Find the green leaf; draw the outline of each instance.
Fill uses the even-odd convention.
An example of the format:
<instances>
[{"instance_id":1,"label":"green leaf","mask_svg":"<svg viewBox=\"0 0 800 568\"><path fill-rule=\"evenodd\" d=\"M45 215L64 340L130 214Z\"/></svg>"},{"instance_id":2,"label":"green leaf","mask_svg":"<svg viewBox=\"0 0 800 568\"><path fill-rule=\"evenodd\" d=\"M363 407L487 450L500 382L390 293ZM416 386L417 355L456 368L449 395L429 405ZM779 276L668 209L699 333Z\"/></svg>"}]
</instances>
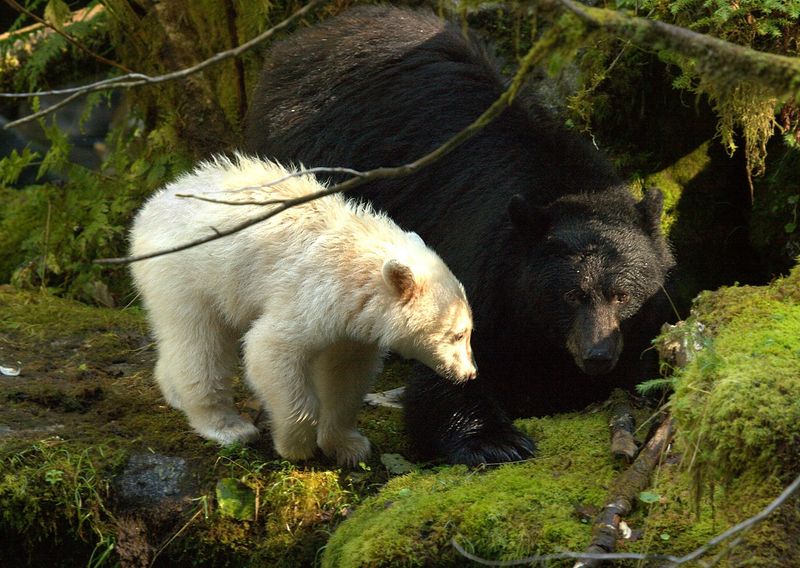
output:
<instances>
[{"instance_id":1,"label":"green leaf","mask_svg":"<svg viewBox=\"0 0 800 568\"><path fill-rule=\"evenodd\" d=\"M785 232L788 234L794 233L797 227L795 222L788 222L784 227Z\"/></svg>"},{"instance_id":2,"label":"green leaf","mask_svg":"<svg viewBox=\"0 0 800 568\"><path fill-rule=\"evenodd\" d=\"M231 517L240 520L252 520L255 515L255 494L253 490L245 484L234 478L223 478L218 481L216 485L216 496L220 514L227 517Z\"/></svg>"},{"instance_id":3,"label":"green leaf","mask_svg":"<svg viewBox=\"0 0 800 568\"><path fill-rule=\"evenodd\" d=\"M639 498L642 502L650 504L658 502L660 499L660 495L652 492L645 491L639 494Z\"/></svg>"},{"instance_id":4,"label":"green leaf","mask_svg":"<svg viewBox=\"0 0 800 568\"><path fill-rule=\"evenodd\" d=\"M71 12L68 5L62 0L50 0L45 8L44 13L45 20L57 29L61 30L63 28L63 24L69 20L71 16Z\"/></svg>"}]
</instances>

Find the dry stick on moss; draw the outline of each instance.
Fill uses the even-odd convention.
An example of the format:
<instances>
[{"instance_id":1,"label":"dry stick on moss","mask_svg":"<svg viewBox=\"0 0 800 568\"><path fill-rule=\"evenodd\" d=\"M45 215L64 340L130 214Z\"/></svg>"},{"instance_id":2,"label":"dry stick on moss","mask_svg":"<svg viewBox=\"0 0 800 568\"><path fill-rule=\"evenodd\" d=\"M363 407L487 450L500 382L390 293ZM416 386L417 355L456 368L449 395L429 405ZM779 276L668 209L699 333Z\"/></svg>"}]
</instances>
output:
<instances>
[{"instance_id":1,"label":"dry stick on moss","mask_svg":"<svg viewBox=\"0 0 800 568\"><path fill-rule=\"evenodd\" d=\"M607 503L594 520L592 541L586 549L587 553L606 553L615 551L621 519L630 513L639 494L649 486L651 475L672 438L674 431L674 422L671 416L667 416L648 442L642 449L633 464L616 479L608 495ZM586 568L600 566L605 561L600 559L588 559L577 561L573 568Z\"/></svg>"},{"instance_id":2,"label":"dry stick on moss","mask_svg":"<svg viewBox=\"0 0 800 568\"><path fill-rule=\"evenodd\" d=\"M541 0L544 4L566 8L590 28L599 29L620 35L635 44L657 50L667 49L696 61L702 74L711 78L715 81L732 87L743 81L751 81L764 86L779 97L800 98L800 58L790 57L762 52L666 23L627 15L617 11L590 7L568 0Z\"/></svg>"},{"instance_id":3,"label":"dry stick on moss","mask_svg":"<svg viewBox=\"0 0 800 568\"><path fill-rule=\"evenodd\" d=\"M21 93L0 93L0 98L20 98L36 96L69 94L69 96L47 108L8 123L3 127L8 129L37 119L58 109L81 97L93 92L117 88L129 88L142 85L150 85L178 79L182 79L219 62L238 56L266 40L325 1L323 0L311 0L303 7L279 23L247 42L227 51L220 52L194 66L158 76L152 77L139 73L135 73L107 79L78 87L48 91Z\"/></svg>"},{"instance_id":4,"label":"dry stick on moss","mask_svg":"<svg viewBox=\"0 0 800 568\"><path fill-rule=\"evenodd\" d=\"M102 63L115 67L127 73L133 73L133 71L120 63L110 60L96 53L80 43L80 42L52 23L38 16L14 0L4 0L7 4L17 11L26 15L36 21L40 24L51 29L56 33L65 38L69 43Z\"/></svg>"},{"instance_id":5,"label":"dry stick on moss","mask_svg":"<svg viewBox=\"0 0 800 568\"><path fill-rule=\"evenodd\" d=\"M331 194L344 192L374 180L398 177L411 174L438 160L475 135L505 110L514 99L529 71L549 50L558 37L559 31L555 26L532 47L523 59L509 86L491 106L477 119L438 148L413 162L396 167L381 167L365 172L358 172L356 176L323 190L296 198L271 200L262 204L278 206L262 214L258 215L227 230L221 231L211 227L212 234L175 247L136 256L115 258L97 259L93 262L100 264L123 264L135 262L181 251L236 233L270 218L292 207L312 201ZM199 196L191 196L202 200L213 201Z\"/></svg>"}]
</instances>

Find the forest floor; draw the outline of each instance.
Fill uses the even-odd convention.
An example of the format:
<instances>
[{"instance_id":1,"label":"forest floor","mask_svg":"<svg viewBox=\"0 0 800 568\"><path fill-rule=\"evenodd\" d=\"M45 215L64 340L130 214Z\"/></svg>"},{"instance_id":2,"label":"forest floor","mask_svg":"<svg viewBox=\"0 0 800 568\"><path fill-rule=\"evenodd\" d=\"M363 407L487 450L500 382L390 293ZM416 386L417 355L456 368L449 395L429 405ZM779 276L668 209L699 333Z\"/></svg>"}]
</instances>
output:
<instances>
[{"instance_id":1,"label":"forest floor","mask_svg":"<svg viewBox=\"0 0 800 568\"><path fill-rule=\"evenodd\" d=\"M494 560L514 560L534 554L583 550L590 541L593 521L626 464L609 454L609 409L601 403L578 413L516 421L517 426L537 440L537 457L522 463L480 468L414 463L403 431L401 409L364 405L358 424L373 444L373 456L353 469L342 469L324 458L293 465L275 455L267 432L251 446L220 447L192 433L183 415L165 404L152 378L156 350L140 308L101 309L48 295L0 286L0 489L0 566L25 566L464 566L467 561L452 546L455 540L469 552ZM642 493L627 521L630 532L616 543L620 551L671 554L693 551L730 526L758 512L779 493L795 470L798 414L797 344L799 272L771 287L743 287L706 295L698 305L711 335L701 338L707 354L688 367L685 393L672 401L682 439L663 453L650 490ZM779 566L800 559L800 501L794 499L735 546L716 550L723 566ZM390 359L375 388L379 392L402 384L410 369L405 362ZM236 401L242 415L266 429L258 404L237 380ZM635 408L638 444L652 427L652 409ZM705 423L717 408L734 414ZM701 397L719 391L720 403Z\"/></svg>"}]
</instances>

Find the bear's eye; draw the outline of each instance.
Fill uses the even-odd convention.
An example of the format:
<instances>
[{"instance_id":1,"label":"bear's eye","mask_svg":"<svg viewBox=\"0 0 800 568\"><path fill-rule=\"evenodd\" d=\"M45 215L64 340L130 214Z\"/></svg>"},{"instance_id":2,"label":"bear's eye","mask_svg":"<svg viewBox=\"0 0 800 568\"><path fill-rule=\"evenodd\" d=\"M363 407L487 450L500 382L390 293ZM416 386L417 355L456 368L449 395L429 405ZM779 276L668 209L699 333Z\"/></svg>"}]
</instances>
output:
<instances>
[{"instance_id":1,"label":"bear's eye","mask_svg":"<svg viewBox=\"0 0 800 568\"><path fill-rule=\"evenodd\" d=\"M585 296L585 295L582 291L577 289L573 289L564 294L564 298L566 302L572 305L577 305L581 303Z\"/></svg>"},{"instance_id":2,"label":"bear's eye","mask_svg":"<svg viewBox=\"0 0 800 568\"><path fill-rule=\"evenodd\" d=\"M452 339L454 343L460 342L461 341L465 338L466 334L465 332L461 332L456 334L455 334Z\"/></svg>"},{"instance_id":3,"label":"bear's eye","mask_svg":"<svg viewBox=\"0 0 800 568\"><path fill-rule=\"evenodd\" d=\"M628 293L624 292L617 292L612 294L611 300L616 303L623 304L628 302L630 298Z\"/></svg>"}]
</instances>

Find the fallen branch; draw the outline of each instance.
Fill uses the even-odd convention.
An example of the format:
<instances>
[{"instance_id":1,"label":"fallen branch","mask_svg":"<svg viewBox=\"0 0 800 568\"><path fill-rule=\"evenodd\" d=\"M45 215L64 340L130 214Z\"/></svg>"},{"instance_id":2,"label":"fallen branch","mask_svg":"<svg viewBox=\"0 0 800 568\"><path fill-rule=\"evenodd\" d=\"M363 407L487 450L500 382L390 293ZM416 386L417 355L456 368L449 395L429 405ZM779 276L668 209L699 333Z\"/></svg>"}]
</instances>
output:
<instances>
[{"instance_id":1,"label":"fallen branch","mask_svg":"<svg viewBox=\"0 0 800 568\"><path fill-rule=\"evenodd\" d=\"M616 457L621 458L628 463L632 462L638 449L634 438L635 422L632 412L630 401L630 395L621 389L617 389L612 394L610 399L611 405L611 419L609 425L611 436L611 453Z\"/></svg>"},{"instance_id":2,"label":"fallen branch","mask_svg":"<svg viewBox=\"0 0 800 568\"><path fill-rule=\"evenodd\" d=\"M207 236L175 247L137 256L97 259L93 262L100 264L125 264L153 258L185 250L241 231L249 227L266 220L292 207L306 203L325 196L350 190L374 180L398 177L414 173L441 158L474 136L504 111L516 96L531 68L538 63L558 37L559 32L558 28L552 28L549 33L530 49L521 62L520 66L508 87L488 109L473 122L436 149L413 162L396 167L381 167L362 173L345 181L320 191L292 199L271 201L267 203L276 206L268 211L223 231L210 227L212 233ZM197 196L191 196L199 199L208 200Z\"/></svg>"},{"instance_id":3,"label":"fallen branch","mask_svg":"<svg viewBox=\"0 0 800 568\"><path fill-rule=\"evenodd\" d=\"M630 513L639 494L650 485L650 478L664 451L670 442L674 432L674 423L671 417L667 416L648 442L642 449L633 464L618 477L608 495L607 503L597 516L594 523L592 541L586 549L586 553L605 553L614 552L618 535L620 522L622 518ZM605 560L592 558L576 562L573 568L586 568L600 566Z\"/></svg>"}]
</instances>

